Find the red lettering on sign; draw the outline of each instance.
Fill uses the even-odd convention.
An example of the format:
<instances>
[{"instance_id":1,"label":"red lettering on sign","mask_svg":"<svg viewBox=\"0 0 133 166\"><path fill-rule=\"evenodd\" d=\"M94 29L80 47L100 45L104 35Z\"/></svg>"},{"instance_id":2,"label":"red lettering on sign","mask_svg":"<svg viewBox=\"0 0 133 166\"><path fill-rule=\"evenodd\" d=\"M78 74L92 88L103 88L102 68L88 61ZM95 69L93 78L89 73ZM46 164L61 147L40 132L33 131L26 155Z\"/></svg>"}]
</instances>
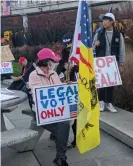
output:
<instances>
[{"instance_id":1,"label":"red lettering on sign","mask_svg":"<svg viewBox=\"0 0 133 166\"><path fill-rule=\"evenodd\" d=\"M64 108L65 107L59 108L61 107L58 108L61 113L61 116L63 116Z\"/></svg>"},{"instance_id":2,"label":"red lettering on sign","mask_svg":"<svg viewBox=\"0 0 133 166\"><path fill-rule=\"evenodd\" d=\"M2 66L3 67L5 68L9 66L9 63L3 63Z\"/></svg>"},{"instance_id":3,"label":"red lettering on sign","mask_svg":"<svg viewBox=\"0 0 133 166\"><path fill-rule=\"evenodd\" d=\"M54 113L55 117L59 116L61 115L56 113L56 109L54 109Z\"/></svg>"},{"instance_id":4,"label":"red lettering on sign","mask_svg":"<svg viewBox=\"0 0 133 166\"><path fill-rule=\"evenodd\" d=\"M106 61L102 58L97 58L96 60L96 64L98 68L104 68L106 65Z\"/></svg>"},{"instance_id":5,"label":"red lettering on sign","mask_svg":"<svg viewBox=\"0 0 133 166\"><path fill-rule=\"evenodd\" d=\"M46 111L42 111L40 117L41 115L41 119L46 119L47 117L47 112Z\"/></svg>"},{"instance_id":6,"label":"red lettering on sign","mask_svg":"<svg viewBox=\"0 0 133 166\"><path fill-rule=\"evenodd\" d=\"M54 109L43 111L42 111L40 115L41 119L44 119L42 120L49 118L56 117L63 116L64 111L64 107L60 108L59 106L58 109Z\"/></svg>"},{"instance_id":7,"label":"red lettering on sign","mask_svg":"<svg viewBox=\"0 0 133 166\"><path fill-rule=\"evenodd\" d=\"M106 59L107 67L110 67L110 65L113 61L113 58L111 57L105 57Z\"/></svg>"},{"instance_id":8,"label":"red lettering on sign","mask_svg":"<svg viewBox=\"0 0 133 166\"><path fill-rule=\"evenodd\" d=\"M49 118L51 117L49 116L54 117L54 113L52 108L51 110L48 110L47 113L48 118Z\"/></svg>"},{"instance_id":9,"label":"red lettering on sign","mask_svg":"<svg viewBox=\"0 0 133 166\"><path fill-rule=\"evenodd\" d=\"M108 73L106 73L109 85L112 86L114 85L114 82L111 82L110 78Z\"/></svg>"},{"instance_id":10,"label":"red lettering on sign","mask_svg":"<svg viewBox=\"0 0 133 166\"><path fill-rule=\"evenodd\" d=\"M96 75L96 87L99 88L100 86L100 84L98 84L98 74L94 74Z\"/></svg>"},{"instance_id":11,"label":"red lettering on sign","mask_svg":"<svg viewBox=\"0 0 133 166\"><path fill-rule=\"evenodd\" d=\"M108 83L103 73L101 73L101 77L102 85L100 86L104 86L104 85L108 86Z\"/></svg>"}]
</instances>

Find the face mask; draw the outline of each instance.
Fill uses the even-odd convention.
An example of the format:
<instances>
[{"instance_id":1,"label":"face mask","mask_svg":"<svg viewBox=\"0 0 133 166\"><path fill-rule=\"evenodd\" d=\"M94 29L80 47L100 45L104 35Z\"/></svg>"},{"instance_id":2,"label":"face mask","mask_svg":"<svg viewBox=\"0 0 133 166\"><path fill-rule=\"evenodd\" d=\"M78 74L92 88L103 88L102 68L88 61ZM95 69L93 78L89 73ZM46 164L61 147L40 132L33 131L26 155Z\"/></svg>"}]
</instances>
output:
<instances>
[{"instance_id":1,"label":"face mask","mask_svg":"<svg viewBox=\"0 0 133 166\"><path fill-rule=\"evenodd\" d=\"M51 61L49 61L48 64L48 66L50 70L54 70L56 66L55 62Z\"/></svg>"},{"instance_id":2,"label":"face mask","mask_svg":"<svg viewBox=\"0 0 133 166\"><path fill-rule=\"evenodd\" d=\"M64 67L67 71L68 67L68 63L65 63L64 66Z\"/></svg>"}]
</instances>

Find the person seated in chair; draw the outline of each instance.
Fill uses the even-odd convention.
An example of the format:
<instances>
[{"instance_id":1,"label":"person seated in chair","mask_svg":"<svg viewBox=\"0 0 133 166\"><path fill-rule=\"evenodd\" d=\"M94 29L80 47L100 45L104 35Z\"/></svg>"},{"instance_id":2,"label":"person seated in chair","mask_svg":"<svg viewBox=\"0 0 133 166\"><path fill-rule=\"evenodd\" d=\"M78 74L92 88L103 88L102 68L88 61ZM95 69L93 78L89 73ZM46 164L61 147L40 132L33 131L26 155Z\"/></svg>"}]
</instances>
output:
<instances>
[{"instance_id":1,"label":"person seated in chair","mask_svg":"<svg viewBox=\"0 0 133 166\"><path fill-rule=\"evenodd\" d=\"M38 57L38 61L36 65L36 69L30 74L29 81L29 86L31 90L35 87L33 86L42 86L57 85L62 84L58 75L54 70L55 62L58 62L60 59L60 57L57 57L51 49L45 48L41 50L40 50L37 55ZM68 164L66 161L67 158L66 157L67 145L69 134L70 125L68 121L64 122L63 122L46 125L42 126L45 127L43 128L53 133L56 137L56 157L54 161L53 161L56 166L68 166ZM33 119L31 122L31 129L34 129L36 125L36 119ZM35 112L34 113L35 115Z\"/></svg>"},{"instance_id":2,"label":"person seated in chair","mask_svg":"<svg viewBox=\"0 0 133 166\"><path fill-rule=\"evenodd\" d=\"M12 83L8 88L8 89L13 90L23 90L26 85L26 84L29 80L29 76L32 71L35 70L34 66L32 64L28 63L27 59L24 57L20 57L18 62L21 66L22 64L22 70L21 75L17 77L13 76L10 77L14 80Z\"/></svg>"}]
</instances>

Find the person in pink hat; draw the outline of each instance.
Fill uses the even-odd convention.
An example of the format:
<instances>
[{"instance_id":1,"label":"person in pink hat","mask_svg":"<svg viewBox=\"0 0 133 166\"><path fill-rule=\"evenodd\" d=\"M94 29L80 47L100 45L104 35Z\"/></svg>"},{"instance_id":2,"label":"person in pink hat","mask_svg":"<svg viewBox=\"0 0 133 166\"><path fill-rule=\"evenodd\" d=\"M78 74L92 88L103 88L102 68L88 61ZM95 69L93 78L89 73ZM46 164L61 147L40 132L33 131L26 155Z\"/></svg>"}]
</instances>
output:
<instances>
[{"instance_id":1,"label":"person in pink hat","mask_svg":"<svg viewBox=\"0 0 133 166\"><path fill-rule=\"evenodd\" d=\"M32 90L34 86L44 86L56 84L62 84L59 77L55 71L53 70L56 62L60 61L61 58L55 55L53 51L52 50L48 48L45 48L41 50L37 53L38 61L36 65L36 69L30 74L29 81L29 86L31 89ZM70 125L68 121L64 122L56 123L53 124L47 125L42 126L47 130L48 130L53 133L56 137L56 157L54 161L53 161L55 165L60 166L68 166L68 164L66 161L66 153L68 140L69 134ZM35 120L32 120L31 124L31 128L32 130L32 126L35 128L34 124L35 125L36 125ZM32 125L33 123L34 125Z\"/></svg>"}]
</instances>

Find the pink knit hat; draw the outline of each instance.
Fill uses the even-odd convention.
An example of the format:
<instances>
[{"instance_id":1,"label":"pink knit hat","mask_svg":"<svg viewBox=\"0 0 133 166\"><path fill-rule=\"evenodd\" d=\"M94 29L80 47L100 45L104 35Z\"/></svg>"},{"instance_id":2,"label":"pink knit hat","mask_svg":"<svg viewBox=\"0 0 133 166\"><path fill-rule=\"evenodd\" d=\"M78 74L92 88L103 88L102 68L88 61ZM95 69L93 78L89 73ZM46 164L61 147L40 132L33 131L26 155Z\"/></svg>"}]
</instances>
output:
<instances>
[{"instance_id":1,"label":"pink knit hat","mask_svg":"<svg viewBox=\"0 0 133 166\"><path fill-rule=\"evenodd\" d=\"M40 50L38 54L37 54L39 61L42 60L48 59L52 59L52 60L57 62L61 60L61 58L55 55L55 54L51 49L47 48L42 48L44 49Z\"/></svg>"}]
</instances>

